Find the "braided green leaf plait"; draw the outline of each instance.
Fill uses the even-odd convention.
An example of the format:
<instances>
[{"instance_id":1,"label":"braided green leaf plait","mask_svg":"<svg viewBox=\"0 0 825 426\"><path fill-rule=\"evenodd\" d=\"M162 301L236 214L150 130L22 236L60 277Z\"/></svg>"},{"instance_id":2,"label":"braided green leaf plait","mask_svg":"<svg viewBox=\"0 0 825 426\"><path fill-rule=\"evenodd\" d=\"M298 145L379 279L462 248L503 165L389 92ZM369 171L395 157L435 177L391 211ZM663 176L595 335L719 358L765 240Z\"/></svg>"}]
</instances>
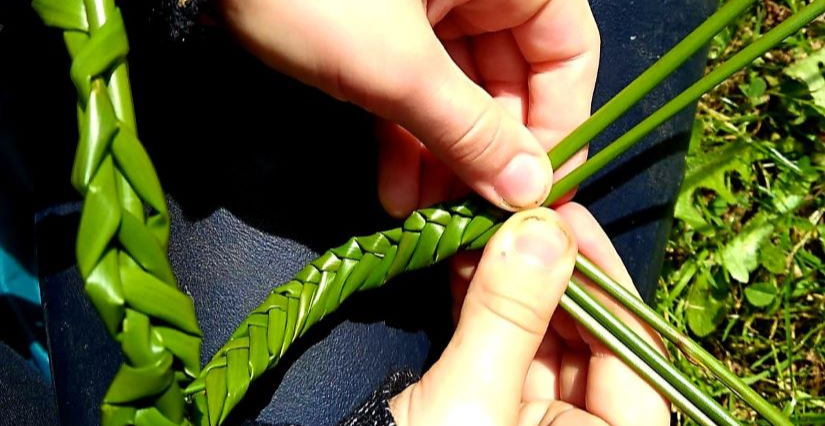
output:
<instances>
[{"instance_id":1,"label":"braided green leaf plait","mask_svg":"<svg viewBox=\"0 0 825 426\"><path fill-rule=\"evenodd\" d=\"M85 198L77 243L78 265L89 295L109 331L120 342L126 359L104 399L102 410L104 426L189 424L190 417L205 425L219 425L243 397L251 381L276 365L291 344L312 326L334 310L354 292L378 287L403 272L427 267L462 250L482 248L508 215L484 202L471 201L416 211L405 222L403 227L365 237L357 237L329 251L299 272L293 280L275 290L245 321L201 373L199 366L200 334L191 300L176 289L174 277L165 253L169 235L169 220L163 193L153 167L136 135L125 59L128 44L122 18L112 0L35 0L33 5L45 23L64 30L64 36L72 61L71 76L77 90L80 139L71 180ZM185 390L193 403L191 417L185 416L183 385L197 377Z\"/></svg>"},{"instance_id":2,"label":"braided green leaf plait","mask_svg":"<svg viewBox=\"0 0 825 426\"><path fill-rule=\"evenodd\" d=\"M343 245L328 251L303 269L288 283L273 290L264 302L256 308L238 328L230 339L204 368L200 376L187 388L186 393L191 394L201 425L220 425L247 391L250 382L275 365L291 344L314 324L338 308L341 303L356 291L372 289L382 285L392 278L404 272L428 267L462 250L482 248L508 215L484 202L466 201L461 203L415 211L405 222L402 227L364 237L354 237Z\"/></svg>"},{"instance_id":3,"label":"braided green leaf plait","mask_svg":"<svg viewBox=\"0 0 825 426\"><path fill-rule=\"evenodd\" d=\"M379 287L401 273L430 266L462 250L482 248L509 214L484 203L471 200L415 211L400 228L364 237L357 237L326 253L299 272L293 280L271 292L268 298L247 318L203 370L199 369L200 333L191 300L178 291L166 254L169 231L169 219L163 193L151 162L137 138L125 57L129 48L121 15L112 0L34 0L33 5L47 25L62 29L72 62L71 77L77 90L80 140L72 174L72 182L85 198L77 242L78 269L84 281L86 292L99 312L106 327L122 347L125 361L105 396L102 409L103 425L189 425L191 419L200 425L219 426L245 394L251 381L276 365L291 344L355 292ZM825 0L817 0L702 80L707 88L698 83L645 120L612 146L556 185L547 204L600 168L599 162L631 146L649 131L714 85L785 37L825 10ZM786 419L757 397L749 397L774 424L787 424ZM577 307L573 298L563 299L562 306ZM597 317L592 304L593 320L604 324L606 316ZM709 420L701 424L714 424L700 409L697 416ZM738 7L752 0L734 0ZM627 353L644 353L637 346ZM677 60L664 67L675 69ZM578 299L587 301L586 291ZM564 155L553 157L564 162Z\"/></svg>"},{"instance_id":4,"label":"braided green leaf plait","mask_svg":"<svg viewBox=\"0 0 825 426\"><path fill-rule=\"evenodd\" d=\"M34 0L33 6L46 24L63 30L65 43L72 59L71 76L78 95L79 142L71 177L73 185L85 197L77 241L77 263L87 294L98 311L107 329L121 345L125 361L105 395L102 407L102 423L107 426L133 425L142 426L187 425L183 389L200 371L200 348L201 336L192 301L178 290L166 253L169 234L169 219L163 192L152 164L137 137L125 58L128 44L121 13L111 0Z\"/></svg>"}]
</instances>

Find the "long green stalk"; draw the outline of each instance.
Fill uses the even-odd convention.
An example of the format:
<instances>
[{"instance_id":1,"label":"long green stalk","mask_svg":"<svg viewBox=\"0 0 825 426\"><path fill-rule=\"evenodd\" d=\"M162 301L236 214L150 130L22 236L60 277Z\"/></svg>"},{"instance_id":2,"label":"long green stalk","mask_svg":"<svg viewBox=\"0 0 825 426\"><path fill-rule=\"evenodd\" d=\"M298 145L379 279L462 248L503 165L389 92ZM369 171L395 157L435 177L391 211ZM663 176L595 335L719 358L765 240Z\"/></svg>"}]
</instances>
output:
<instances>
[{"instance_id":1,"label":"long green stalk","mask_svg":"<svg viewBox=\"0 0 825 426\"><path fill-rule=\"evenodd\" d=\"M738 426L739 424L735 418L714 400L703 392L676 368L661 354L604 307L587 292L575 276L569 283L566 294L586 312L595 319L637 356L657 373L661 377L676 388L683 396L689 400L718 425L731 426ZM685 407L680 406L674 401L683 412Z\"/></svg>"},{"instance_id":2,"label":"long green stalk","mask_svg":"<svg viewBox=\"0 0 825 426\"><path fill-rule=\"evenodd\" d=\"M686 37L591 116L589 120L571 133L548 154L554 168L558 167L615 121L698 51L708 44L711 39L734 19L751 6L756 0L732 0L722 7Z\"/></svg>"},{"instance_id":3,"label":"long green stalk","mask_svg":"<svg viewBox=\"0 0 825 426\"><path fill-rule=\"evenodd\" d=\"M577 258L577 269L611 296L649 325L661 335L676 346L691 362L699 364L706 368L727 387L772 424L776 426L791 426L792 424L778 409L765 400L741 379L730 371L719 361L698 344L682 334L651 308L635 295L611 278L590 261L580 254Z\"/></svg>"},{"instance_id":4,"label":"long green stalk","mask_svg":"<svg viewBox=\"0 0 825 426\"><path fill-rule=\"evenodd\" d=\"M698 408L677 389L661 377L632 351L625 346L622 342L566 294L561 297L559 305L578 323L599 340L609 349L659 392L689 416L701 426L717 426L703 411Z\"/></svg>"},{"instance_id":5,"label":"long green stalk","mask_svg":"<svg viewBox=\"0 0 825 426\"><path fill-rule=\"evenodd\" d=\"M795 14L748 46L694 84L598 153L581 166L555 183L544 205L548 206L591 176L670 118L699 99L703 95L732 75L746 66L786 38L800 29L825 11L825 0L816 0ZM589 120L583 127L590 127Z\"/></svg>"}]
</instances>

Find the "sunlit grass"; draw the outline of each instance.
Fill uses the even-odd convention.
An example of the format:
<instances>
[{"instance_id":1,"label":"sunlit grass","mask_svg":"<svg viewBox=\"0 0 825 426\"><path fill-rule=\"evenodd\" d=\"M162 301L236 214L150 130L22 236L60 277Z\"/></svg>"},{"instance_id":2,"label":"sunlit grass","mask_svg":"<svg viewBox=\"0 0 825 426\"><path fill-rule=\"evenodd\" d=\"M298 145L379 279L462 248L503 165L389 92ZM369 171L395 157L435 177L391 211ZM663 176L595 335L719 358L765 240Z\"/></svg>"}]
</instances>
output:
<instances>
[{"instance_id":1,"label":"sunlit grass","mask_svg":"<svg viewBox=\"0 0 825 426\"><path fill-rule=\"evenodd\" d=\"M825 204L825 82L822 78L825 61L825 50L817 53L825 43L825 20L821 18L802 33L785 41L781 46L701 99L689 155L686 182L680 197L657 300L659 312L692 335L767 398L786 410L799 425L825 424ZM806 3L800 0L765 1L713 41L708 65L709 70ZM712 381L702 385L745 421L756 419L754 414ZM706 378L704 373L679 356L674 358L679 366L694 379ZM821 83L824 87L821 94L810 94ZM677 415L677 425L691 422Z\"/></svg>"}]
</instances>

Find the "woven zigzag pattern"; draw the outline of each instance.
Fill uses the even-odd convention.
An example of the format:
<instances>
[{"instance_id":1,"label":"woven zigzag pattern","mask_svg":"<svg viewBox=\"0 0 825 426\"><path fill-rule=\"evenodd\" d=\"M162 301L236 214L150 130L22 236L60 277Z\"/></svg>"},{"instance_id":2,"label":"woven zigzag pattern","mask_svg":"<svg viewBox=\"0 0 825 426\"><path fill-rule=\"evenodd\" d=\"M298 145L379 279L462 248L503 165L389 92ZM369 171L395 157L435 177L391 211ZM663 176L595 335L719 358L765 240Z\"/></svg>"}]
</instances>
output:
<instances>
[{"instance_id":1,"label":"woven zigzag pattern","mask_svg":"<svg viewBox=\"0 0 825 426\"><path fill-rule=\"evenodd\" d=\"M125 360L105 396L102 407L102 423L107 426L136 425L166 426L191 424L185 415L185 400L182 390L200 371L200 332L191 300L178 290L166 253L169 234L169 219L163 192L152 164L136 135L125 57L128 51L128 43L120 11L111 0L35 0L32 5L47 25L63 29L67 48L72 59L71 77L78 94L79 143L72 172L72 183L85 198L77 239L77 263L88 296L98 311L107 329L121 345Z\"/></svg>"},{"instance_id":2,"label":"woven zigzag pattern","mask_svg":"<svg viewBox=\"0 0 825 426\"><path fill-rule=\"evenodd\" d=\"M126 360L108 390L101 409L103 425L167 426L197 424L214 426L222 423L243 397L251 381L275 366L291 344L312 326L334 310L354 292L378 287L401 273L430 266L462 250L482 248L502 223L507 214L483 202L468 201L414 212L400 228L364 237L357 237L328 252L304 268L291 282L279 287L245 320L229 341L201 371L199 361L201 337L191 300L179 291L165 252L169 236L169 218L162 189L149 157L137 139L125 58L129 47L120 12L111 0L34 0L33 6L47 25L62 29L72 61L71 76L78 93L80 140L72 173L72 183L85 198L77 242L78 267L88 294L109 332L120 342ZM186 400L192 404L187 417Z\"/></svg>"},{"instance_id":3,"label":"woven zigzag pattern","mask_svg":"<svg viewBox=\"0 0 825 426\"><path fill-rule=\"evenodd\" d=\"M276 365L291 344L313 325L338 308L341 303L355 292L380 287L392 278L404 272L428 267L462 250L478 249L484 246L506 218L506 213L486 204L468 201L461 203L415 211L400 228L363 237L352 238L346 244L328 251L303 269L288 283L273 290L264 302L256 308L238 328L231 338L204 368L200 376L185 391L193 396L196 424L214 426L221 424L246 392L251 382Z\"/></svg>"}]
</instances>

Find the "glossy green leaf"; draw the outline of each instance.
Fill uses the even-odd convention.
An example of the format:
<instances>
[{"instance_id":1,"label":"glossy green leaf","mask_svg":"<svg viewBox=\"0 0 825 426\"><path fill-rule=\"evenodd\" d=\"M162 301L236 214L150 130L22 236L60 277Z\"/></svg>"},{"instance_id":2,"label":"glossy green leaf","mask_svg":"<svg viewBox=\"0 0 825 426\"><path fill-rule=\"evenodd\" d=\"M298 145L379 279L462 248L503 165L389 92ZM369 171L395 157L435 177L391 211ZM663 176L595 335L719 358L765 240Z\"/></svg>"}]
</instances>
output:
<instances>
[{"instance_id":1,"label":"glossy green leaf","mask_svg":"<svg viewBox=\"0 0 825 426\"><path fill-rule=\"evenodd\" d=\"M116 63L123 60L128 52L129 48L122 19L119 11L110 17L103 26L99 28L77 54L72 63L70 75L78 93L80 103L84 104L89 97L93 80L102 75L108 70L113 69ZM98 84L102 85L105 83L100 79Z\"/></svg>"},{"instance_id":2,"label":"glossy green leaf","mask_svg":"<svg viewBox=\"0 0 825 426\"><path fill-rule=\"evenodd\" d=\"M762 77L755 77L750 80L748 84L744 84L740 85L740 88L745 95L749 98L752 104L757 105L764 103L765 99L762 99L768 88L767 82Z\"/></svg>"},{"instance_id":3,"label":"glossy green leaf","mask_svg":"<svg viewBox=\"0 0 825 426\"><path fill-rule=\"evenodd\" d=\"M180 426L170 421L156 408L149 408L147 409L141 409L136 412L134 423L135 426Z\"/></svg>"},{"instance_id":4,"label":"glossy green leaf","mask_svg":"<svg viewBox=\"0 0 825 426\"><path fill-rule=\"evenodd\" d=\"M160 356L155 362L138 368L123 364L115 377L112 385L104 398L104 402L117 404L135 401L161 393L172 383L173 377L172 363L174 358L166 352Z\"/></svg>"},{"instance_id":5,"label":"glossy green leaf","mask_svg":"<svg viewBox=\"0 0 825 426\"><path fill-rule=\"evenodd\" d=\"M125 360L108 391L102 409L102 421L106 426L184 424L184 399L177 381L187 382L199 372L200 335L192 302L175 288L175 280L166 258L169 224L167 208L155 171L136 137L125 60L128 44L122 18L112 0L87 2L68 0L57 3L51 0L37 0L34 5L47 24L63 26L64 39L72 61L70 74L78 95L78 117L80 138L72 170L72 183L85 198L77 238L77 260L86 291L110 333L120 341Z\"/></svg>"},{"instance_id":6,"label":"glossy green leaf","mask_svg":"<svg viewBox=\"0 0 825 426\"><path fill-rule=\"evenodd\" d=\"M757 216L748 223L739 234L726 244L721 253L722 260L724 266L733 278L738 281L744 283L748 282L750 272L754 271L759 265L759 252L761 248L769 242L769 237L773 233L775 226L770 219L763 216Z\"/></svg>"},{"instance_id":7,"label":"glossy green leaf","mask_svg":"<svg viewBox=\"0 0 825 426\"><path fill-rule=\"evenodd\" d=\"M184 333L178 329L167 327L158 326L153 329L159 336L163 345L183 363L186 373L191 377L197 376L200 372L200 358L201 340L199 337Z\"/></svg>"},{"instance_id":8,"label":"glossy green leaf","mask_svg":"<svg viewBox=\"0 0 825 426\"><path fill-rule=\"evenodd\" d=\"M134 309L126 309L126 317L122 323L122 332L120 336L121 342L121 349L131 365L147 365L155 363L163 351L159 341L159 337L153 335L154 331L150 322L150 318L145 314Z\"/></svg>"},{"instance_id":9,"label":"glossy green leaf","mask_svg":"<svg viewBox=\"0 0 825 426\"><path fill-rule=\"evenodd\" d=\"M786 256L782 249L779 246L771 244L766 244L761 247L759 258L760 258L760 264L773 274L779 275L786 273Z\"/></svg>"},{"instance_id":10,"label":"glossy green leaf","mask_svg":"<svg viewBox=\"0 0 825 426\"><path fill-rule=\"evenodd\" d=\"M102 259L109 248L109 243L119 227L121 216L121 209L117 201L117 194L115 188L115 172L111 160L107 158L101 164L97 172L89 185L81 216L77 240L76 251L78 266L81 276L87 279Z\"/></svg>"},{"instance_id":11,"label":"glossy green leaf","mask_svg":"<svg viewBox=\"0 0 825 426\"><path fill-rule=\"evenodd\" d=\"M179 291L138 268L121 266L121 272L122 282L125 299L129 305L151 316L171 324L192 335L201 335L200 329L197 324L197 319L194 315L194 307L190 298Z\"/></svg>"},{"instance_id":12,"label":"glossy green leaf","mask_svg":"<svg viewBox=\"0 0 825 426\"><path fill-rule=\"evenodd\" d=\"M756 307L765 307L771 305L777 297L777 289L773 284L762 282L764 283L759 283L753 284L745 288L744 293L747 300L750 304Z\"/></svg>"},{"instance_id":13,"label":"glossy green leaf","mask_svg":"<svg viewBox=\"0 0 825 426\"><path fill-rule=\"evenodd\" d=\"M706 272L702 272L696 276L687 296L686 317L691 331L699 337L704 337L710 335L724 319L726 311L726 303L728 296L727 291L715 287Z\"/></svg>"},{"instance_id":14,"label":"glossy green leaf","mask_svg":"<svg viewBox=\"0 0 825 426\"><path fill-rule=\"evenodd\" d=\"M702 214L694 205L694 193L701 188L713 191L728 204L735 204L737 200L735 194L730 190L727 180L728 173L735 171L741 173L747 173L748 162L752 154L750 147L746 144L740 142L732 145L718 152L687 156L686 162L686 174L676 202L674 215L697 229L702 229L708 225Z\"/></svg>"},{"instance_id":15,"label":"glossy green leaf","mask_svg":"<svg viewBox=\"0 0 825 426\"><path fill-rule=\"evenodd\" d=\"M119 275L119 270L116 250L108 249L86 279L84 289L96 308L108 332L113 335L117 333L124 316L124 309L125 301Z\"/></svg>"},{"instance_id":16,"label":"glossy green leaf","mask_svg":"<svg viewBox=\"0 0 825 426\"><path fill-rule=\"evenodd\" d=\"M134 419L137 411L135 407L103 404L101 408L101 422L102 426L130 426L134 424Z\"/></svg>"},{"instance_id":17,"label":"glossy green leaf","mask_svg":"<svg viewBox=\"0 0 825 426\"><path fill-rule=\"evenodd\" d=\"M32 6L47 26L60 28L65 30L82 31L88 31L88 25L85 7L83 0L33 0Z\"/></svg>"},{"instance_id":18,"label":"glossy green leaf","mask_svg":"<svg viewBox=\"0 0 825 426\"><path fill-rule=\"evenodd\" d=\"M825 77L823 77L823 68L825 68L825 49L819 49L808 57L797 62L788 67L785 71L787 75L805 84L806 85L813 100L818 107L825 111Z\"/></svg>"}]
</instances>

